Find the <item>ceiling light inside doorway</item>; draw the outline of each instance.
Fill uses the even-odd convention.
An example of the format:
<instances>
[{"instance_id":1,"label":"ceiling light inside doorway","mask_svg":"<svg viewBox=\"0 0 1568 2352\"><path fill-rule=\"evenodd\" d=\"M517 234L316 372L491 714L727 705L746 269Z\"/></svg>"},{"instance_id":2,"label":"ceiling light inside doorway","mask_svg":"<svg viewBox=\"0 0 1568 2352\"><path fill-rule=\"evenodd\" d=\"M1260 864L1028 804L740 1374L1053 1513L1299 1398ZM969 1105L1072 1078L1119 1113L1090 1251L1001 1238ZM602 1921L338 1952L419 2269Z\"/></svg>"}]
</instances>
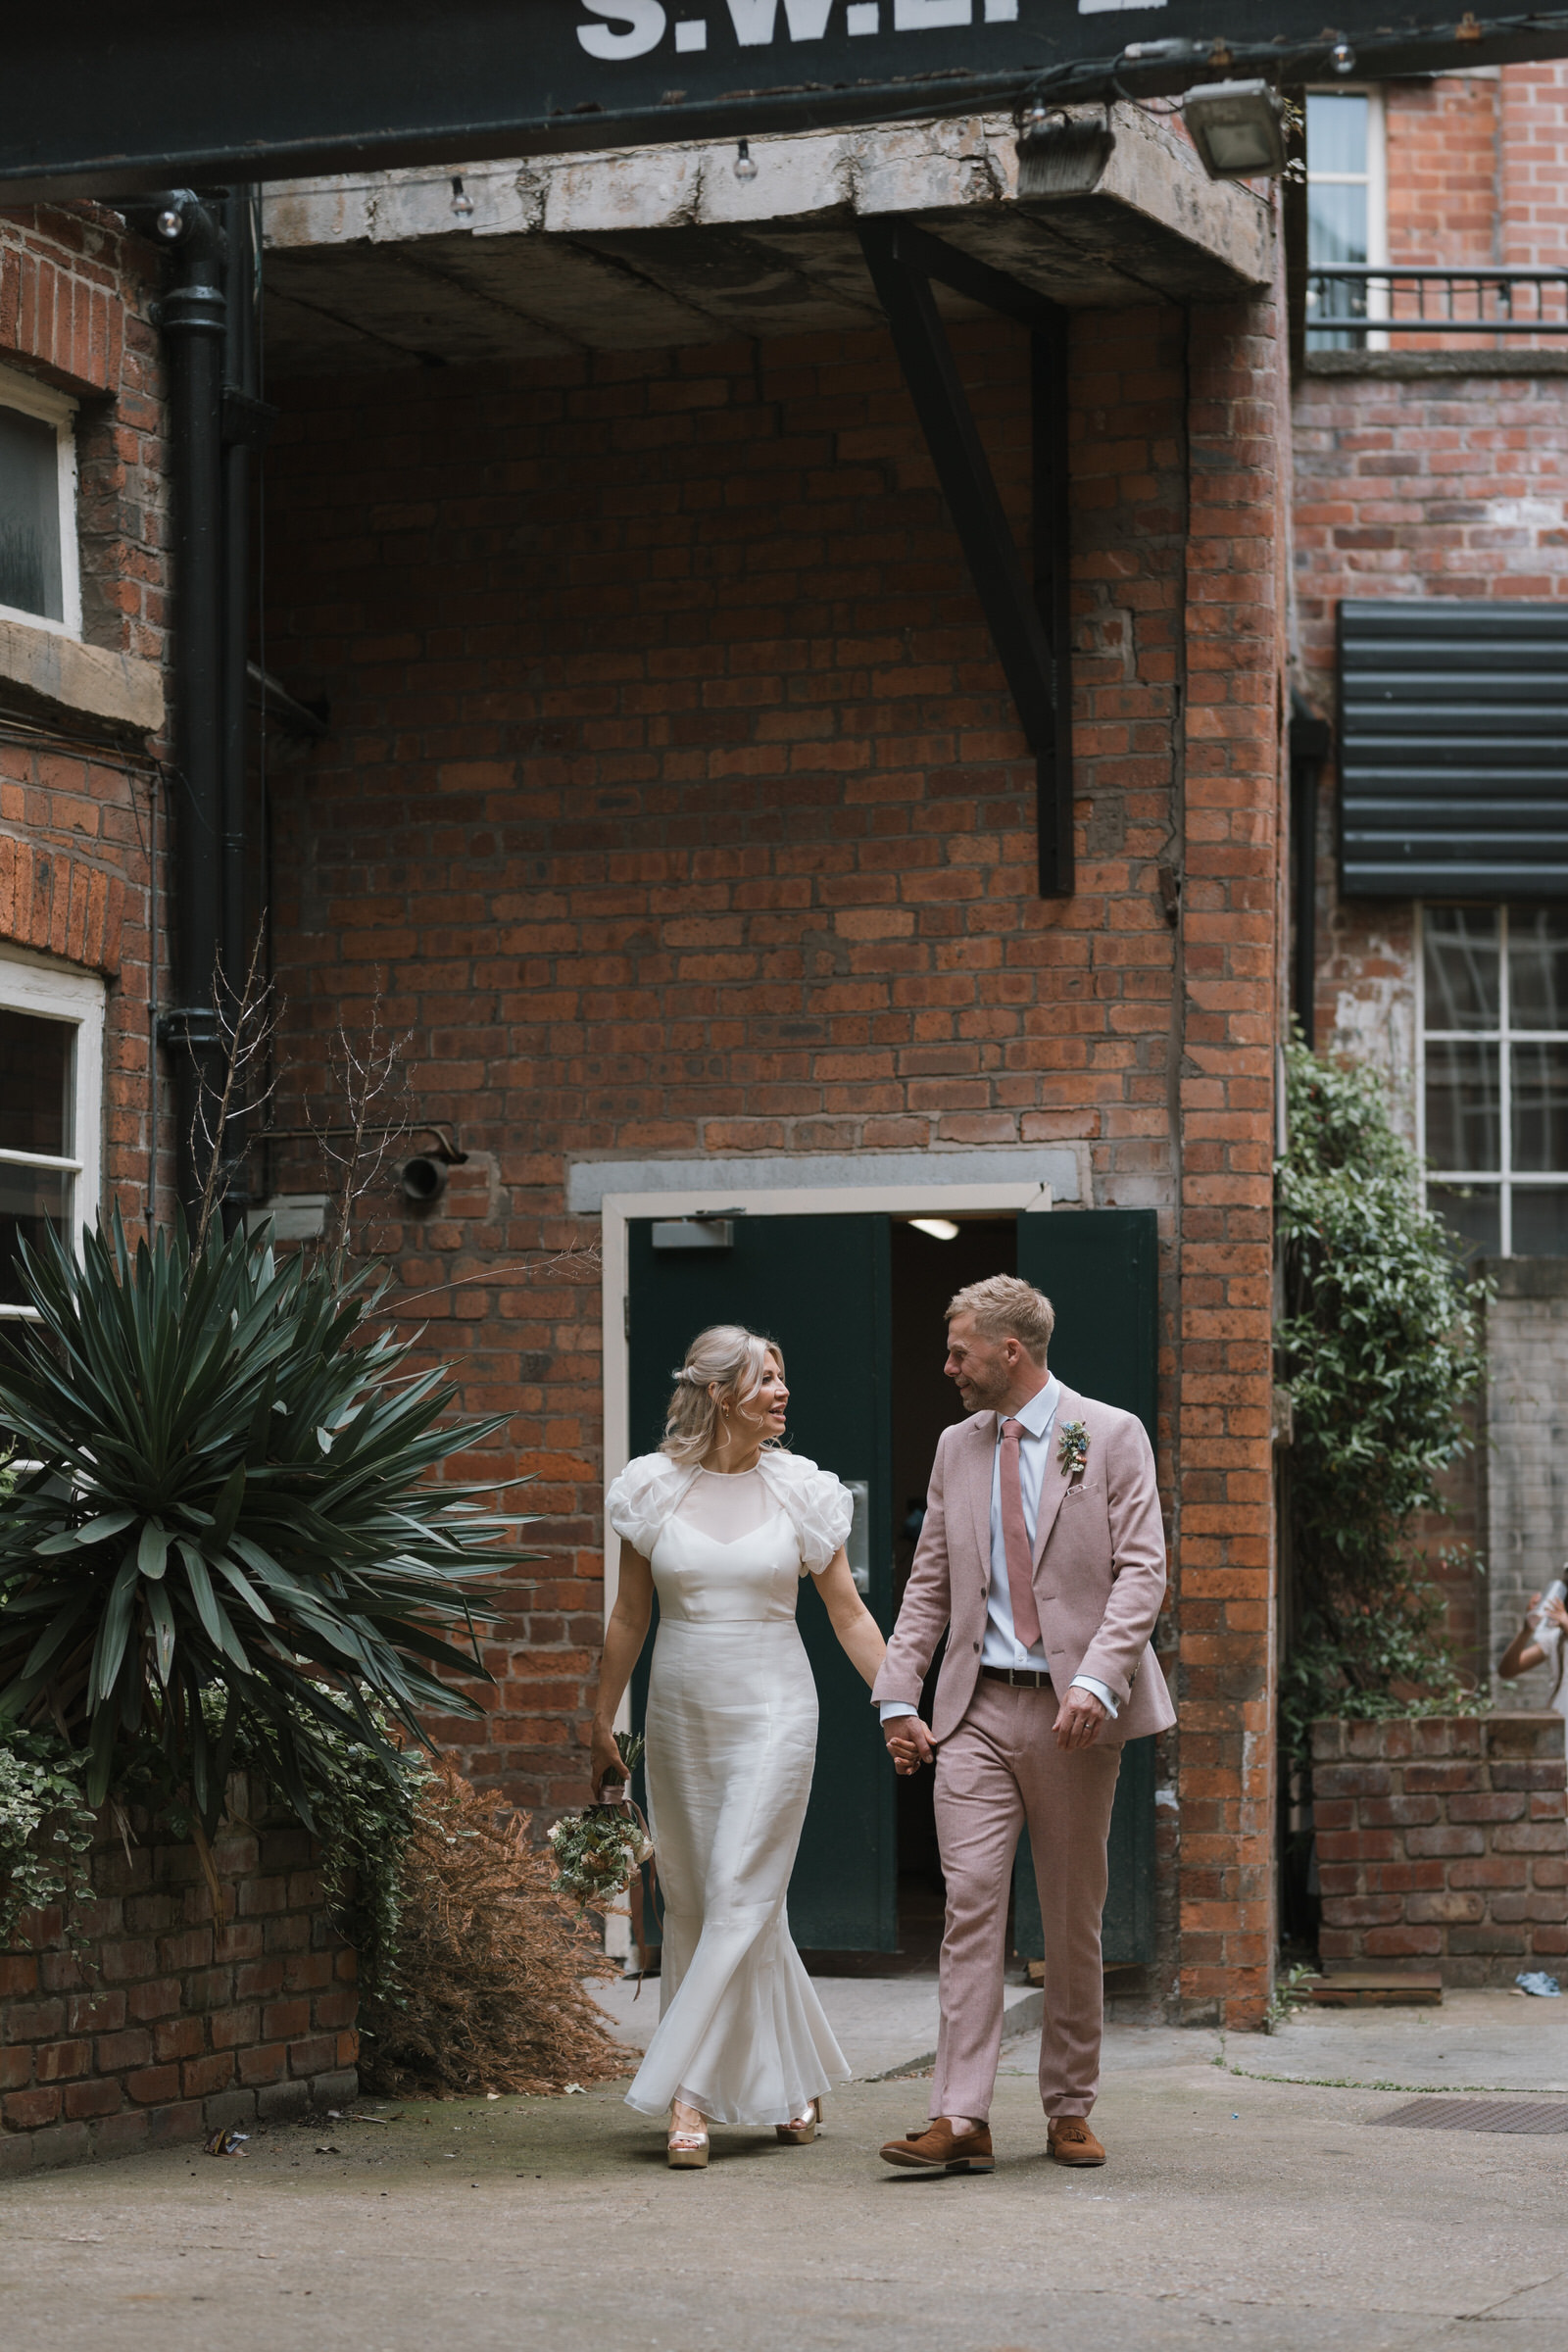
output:
<instances>
[{"instance_id":1,"label":"ceiling light inside doorway","mask_svg":"<svg viewBox=\"0 0 1568 2352\"><path fill-rule=\"evenodd\" d=\"M913 1228L939 1241L948 1242L957 1238L960 1227L953 1220L937 1217L926 1218L914 1217L907 1220Z\"/></svg>"},{"instance_id":2,"label":"ceiling light inside doorway","mask_svg":"<svg viewBox=\"0 0 1568 2352\"><path fill-rule=\"evenodd\" d=\"M1202 84L1188 91L1181 102L1184 122L1211 179L1232 179L1281 175L1286 164L1282 99L1264 80L1256 79Z\"/></svg>"}]
</instances>

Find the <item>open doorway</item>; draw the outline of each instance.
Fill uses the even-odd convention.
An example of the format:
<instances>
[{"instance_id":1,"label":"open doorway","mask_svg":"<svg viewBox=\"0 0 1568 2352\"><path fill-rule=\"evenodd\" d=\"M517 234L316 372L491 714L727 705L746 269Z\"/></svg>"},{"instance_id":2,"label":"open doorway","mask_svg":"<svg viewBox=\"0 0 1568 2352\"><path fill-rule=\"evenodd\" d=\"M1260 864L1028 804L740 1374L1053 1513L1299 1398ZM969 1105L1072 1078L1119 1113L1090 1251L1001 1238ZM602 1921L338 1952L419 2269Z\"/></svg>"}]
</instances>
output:
<instances>
[{"instance_id":1,"label":"open doorway","mask_svg":"<svg viewBox=\"0 0 1568 2352\"><path fill-rule=\"evenodd\" d=\"M891 1221L891 1445L894 1609L901 1603L918 1537L933 1455L943 1430L965 1416L957 1392L944 1373L946 1306L956 1289L993 1275L1017 1271L1016 1217L958 1216ZM945 1896L934 1820L932 1773L926 1771L897 1783L898 1937L903 1969L934 1968L941 1940ZM922 1711L928 1716L942 1655L940 1648L928 1679Z\"/></svg>"}]
</instances>

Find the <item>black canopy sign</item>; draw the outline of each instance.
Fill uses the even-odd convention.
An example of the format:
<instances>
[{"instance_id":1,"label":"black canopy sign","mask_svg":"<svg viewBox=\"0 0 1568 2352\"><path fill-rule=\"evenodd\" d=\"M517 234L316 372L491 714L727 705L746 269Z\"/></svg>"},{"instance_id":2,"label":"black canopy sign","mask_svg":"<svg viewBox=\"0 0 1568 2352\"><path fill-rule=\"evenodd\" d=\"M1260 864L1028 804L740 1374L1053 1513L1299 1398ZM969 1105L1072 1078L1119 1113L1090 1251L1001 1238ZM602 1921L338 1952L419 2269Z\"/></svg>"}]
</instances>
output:
<instances>
[{"instance_id":1,"label":"black canopy sign","mask_svg":"<svg viewBox=\"0 0 1568 2352\"><path fill-rule=\"evenodd\" d=\"M1364 76L1568 53L1568 11L1487 19L1422 4L1390 12L1379 0L164 0L145 10L115 0L74 0L69 8L20 10L7 28L0 93L0 183L15 200L43 191L110 194L193 178L265 177L432 161L454 162L1006 108L1029 100L1179 90L1197 79L1262 71L1291 81L1353 70Z\"/></svg>"}]
</instances>

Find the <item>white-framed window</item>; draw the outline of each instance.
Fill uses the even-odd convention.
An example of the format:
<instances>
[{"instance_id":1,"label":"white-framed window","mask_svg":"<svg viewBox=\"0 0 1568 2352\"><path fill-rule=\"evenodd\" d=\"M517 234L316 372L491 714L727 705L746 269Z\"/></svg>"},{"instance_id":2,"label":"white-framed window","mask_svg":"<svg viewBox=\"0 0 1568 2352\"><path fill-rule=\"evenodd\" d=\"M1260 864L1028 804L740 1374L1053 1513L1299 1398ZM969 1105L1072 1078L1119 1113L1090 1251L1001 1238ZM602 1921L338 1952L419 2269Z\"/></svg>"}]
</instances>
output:
<instances>
[{"instance_id":1,"label":"white-framed window","mask_svg":"<svg viewBox=\"0 0 1568 2352\"><path fill-rule=\"evenodd\" d=\"M104 985L87 974L62 972L32 959L0 955L0 1318L25 1318L33 1312L25 1303L16 1255L19 1238L40 1247L47 1228L79 1249L82 1228L96 1217L100 1199L104 1019Z\"/></svg>"},{"instance_id":2,"label":"white-framed window","mask_svg":"<svg viewBox=\"0 0 1568 2352\"><path fill-rule=\"evenodd\" d=\"M77 531L75 403L67 396L15 370L0 368L0 616L79 636L81 622Z\"/></svg>"},{"instance_id":3,"label":"white-framed window","mask_svg":"<svg viewBox=\"0 0 1568 2352\"><path fill-rule=\"evenodd\" d=\"M1421 1064L1419 1089L1420 1146L1428 1166L1428 1199L1470 1252L1492 1255L1568 1255L1568 906L1428 906L1418 908Z\"/></svg>"},{"instance_id":4,"label":"white-framed window","mask_svg":"<svg viewBox=\"0 0 1568 2352\"><path fill-rule=\"evenodd\" d=\"M1306 95L1307 271L1335 265L1388 265L1385 112L1381 90L1374 88L1310 91ZM1325 288L1309 286L1307 320L1310 350L1387 348L1387 337L1358 325L1329 326L1329 319L1371 320L1388 315L1387 288L1364 290L1333 283Z\"/></svg>"}]
</instances>

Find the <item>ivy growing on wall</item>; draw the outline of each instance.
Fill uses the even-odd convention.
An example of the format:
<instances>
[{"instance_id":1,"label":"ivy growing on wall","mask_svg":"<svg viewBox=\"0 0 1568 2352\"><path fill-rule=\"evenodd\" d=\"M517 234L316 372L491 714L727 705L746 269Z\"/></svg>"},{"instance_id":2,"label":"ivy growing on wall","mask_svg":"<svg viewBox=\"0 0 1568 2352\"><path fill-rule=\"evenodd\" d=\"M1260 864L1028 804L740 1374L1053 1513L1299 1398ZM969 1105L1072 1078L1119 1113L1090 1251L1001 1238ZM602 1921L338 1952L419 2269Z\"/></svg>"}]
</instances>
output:
<instances>
[{"instance_id":1,"label":"ivy growing on wall","mask_svg":"<svg viewBox=\"0 0 1568 2352\"><path fill-rule=\"evenodd\" d=\"M1453 1712L1473 1705L1442 1630L1443 1603L1410 1532L1418 1516L1443 1512L1442 1474L1474 1441L1464 1410L1483 1379L1482 1284L1463 1280L1444 1226L1421 1205L1419 1162L1393 1128L1377 1074L1327 1062L1297 1041L1286 1054L1287 1150L1276 1164L1277 1230L1283 1248L1284 1310L1277 1334L1283 1379L1292 1400L1293 1437L1288 1485L1294 1625L1281 1694L1281 1730L1291 1754L1302 1756L1314 1717Z\"/></svg>"}]
</instances>

